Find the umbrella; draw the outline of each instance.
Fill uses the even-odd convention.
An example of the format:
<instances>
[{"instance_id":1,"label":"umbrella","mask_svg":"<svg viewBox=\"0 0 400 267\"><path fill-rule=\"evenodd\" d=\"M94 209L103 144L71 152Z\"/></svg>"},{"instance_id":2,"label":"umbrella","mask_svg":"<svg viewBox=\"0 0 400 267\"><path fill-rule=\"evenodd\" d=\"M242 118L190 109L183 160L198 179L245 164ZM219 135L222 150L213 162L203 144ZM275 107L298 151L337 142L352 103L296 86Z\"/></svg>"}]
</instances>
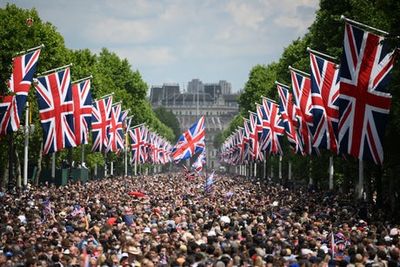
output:
<instances>
[{"instance_id":1,"label":"umbrella","mask_svg":"<svg viewBox=\"0 0 400 267\"><path fill-rule=\"evenodd\" d=\"M138 191L132 191L128 193L128 195L138 198L142 198L146 197L146 194L143 193Z\"/></svg>"}]
</instances>

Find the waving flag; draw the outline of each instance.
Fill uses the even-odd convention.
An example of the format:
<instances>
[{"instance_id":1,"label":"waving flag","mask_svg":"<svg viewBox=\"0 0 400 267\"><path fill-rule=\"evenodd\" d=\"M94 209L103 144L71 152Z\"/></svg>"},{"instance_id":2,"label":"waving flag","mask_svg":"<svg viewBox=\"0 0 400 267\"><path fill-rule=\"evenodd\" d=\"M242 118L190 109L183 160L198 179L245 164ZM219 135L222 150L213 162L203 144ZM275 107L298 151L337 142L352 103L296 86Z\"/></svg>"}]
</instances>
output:
<instances>
[{"instance_id":1,"label":"waving flag","mask_svg":"<svg viewBox=\"0 0 400 267\"><path fill-rule=\"evenodd\" d=\"M280 98L279 107L279 111L280 111L288 141L291 143L292 147L296 153L303 154L303 149L301 141L297 129L297 119L295 115L296 114L295 107L292 101L292 95L287 88L289 88L280 84L277 84L278 93Z\"/></svg>"},{"instance_id":2,"label":"waving flag","mask_svg":"<svg viewBox=\"0 0 400 267\"><path fill-rule=\"evenodd\" d=\"M72 94L74 106L74 123L75 137L76 145L84 144L88 144L88 136L89 130L91 126L92 114L92 98L90 88L90 84L91 82L89 78L85 80L77 83L72 84Z\"/></svg>"},{"instance_id":3,"label":"waving flag","mask_svg":"<svg viewBox=\"0 0 400 267\"><path fill-rule=\"evenodd\" d=\"M299 132L302 140L304 152L310 155L313 153L312 140L312 136L309 127L313 127L313 117L311 111L311 81L309 77L299 71L295 69L291 68L290 70L291 74L292 85L294 98L296 105L296 115L298 119L299 125Z\"/></svg>"},{"instance_id":4,"label":"waving flag","mask_svg":"<svg viewBox=\"0 0 400 267\"><path fill-rule=\"evenodd\" d=\"M175 162L179 162L181 160L187 159L191 157L196 153L203 151L205 147L205 130L204 115L199 120L192 125L188 130L181 135L173 151L172 157Z\"/></svg>"},{"instance_id":5,"label":"waving flag","mask_svg":"<svg viewBox=\"0 0 400 267\"><path fill-rule=\"evenodd\" d=\"M44 135L44 146L43 153L46 154L58 151L64 148L74 147L76 146L74 130L73 107L72 94L69 68L44 76L38 78L35 85L38 104L39 106L40 117Z\"/></svg>"},{"instance_id":6,"label":"waving flag","mask_svg":"<svg viewBox=\"0 0 400 267\"><path fill-rule=\"evenodd\" d=\"M391 104L391 96L386 87L390 77L389 73L393 66L394 62L393 51L390 51L387 43L384 38L346 23L345 27L344 44L344 51L339 73L340 77L339 118L339 133L340 151L351 155L362 160L367 159L371 159L377 164L382 164L383 160L383 153L382 140Z\"/></svg>"},{"instance_id":7,"label":"waving flag","mask_svg":"<svg viewBox=\"0 0 400 267\"><path fill-rule=\"evenodd\" d=\"M214 185L214 171L213 171L210 176L206 179L205 188L205 192L207 193L211 193L213 189Z\"/></svg>"},{"instance_id":8,"label":"waving flag","mask_svg":"<svg viewBox=\"0 0 400 267\"><path fill-rule=\"evenodd\" d=\"M128 131L130 139L132 155L132 163L142 164L145 163L146 158L145 157L145 127L141 127L139 126L129 129L129 131Z\"/></svg>"},{"instance_id":9,"label":"waving flag","mask_svg":"<svg viewBox=\"0 0 400 267\"><path fill-rule=\"evenodd\" d=\"M337 126L339 115L339 109L337 101L339 96L338 68L337 68L335 63L329 61L310 51L311 73L311 98L312 100L311 111L313 115L313 126L311 130L313 134L313 147L330 149L332 152L337 153L338 149L337 138Z\"/></svg>"},{"instance_id":10,"label":"waving flag","mask_svg":"<svg viewBox=\"0 0 400 267\"><path fill-rule=\"evenodd\" d=\"M94 103L92 111L92 126L93 144L92 151L99 152L103 152L107 148L108 142L108 135L110 124L111 118L112 96L108 96L108 97L98 100Z\"/></svg>"},{"instance_id":11,"label":"waving flag","mask_svg":"<svg viewBox=\"0 0 400 267\"><path fill-rule=\"evenodd\" d=\"M108 140L108 144L106 150L107 152L111 151L113 152L117 152L122 149L124 148L124 143L123 124L121 116L121 106L122 105L118 104L117 105L113 105L111 109L111 118L110 122Z\"/></svg>"},{"instance_id":12,"label":"waving flag","mask_svg":"<svg viewBox=\"0 0 400 267\"><path fill-rule=\"evenodd\" d=\"M204 149L198 156L196 160L192 165L192 169L197 173L200 173L203 169L203 168L206 163L206 154Z\"/></svg>"},{"instance_id":13,"label":"waving flag","mask_svg":"<svg viewBox=\"0 0 400 267\"><path fill-rule=\"evenodd\" d=\"M0 135L4 135L18 130L20 126L20 118L25 107L27 98L36 69L39 56L41 51L39 48L35 50L14 58L13 61L13 70L11 78L8 82L9 89L12 95L0 97Z\"/></svg>"}]
</instances>

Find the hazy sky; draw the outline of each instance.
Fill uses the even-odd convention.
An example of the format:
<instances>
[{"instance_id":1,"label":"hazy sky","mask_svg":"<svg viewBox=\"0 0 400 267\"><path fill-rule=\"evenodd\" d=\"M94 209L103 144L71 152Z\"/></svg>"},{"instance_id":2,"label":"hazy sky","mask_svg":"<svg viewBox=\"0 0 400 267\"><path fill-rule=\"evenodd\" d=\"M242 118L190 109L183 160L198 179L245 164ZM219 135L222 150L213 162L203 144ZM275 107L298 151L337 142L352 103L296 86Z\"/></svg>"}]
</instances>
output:
<instances>
[{"instance_id":1,"label":"hazy sky","mask_svg":"<svg viewBox=\"0 0 400 267\"><path fill-rule=\"evenodd\" d=\"M23 8L36 8L41 18L52 23L65 38L66 46L73 49L88 48L96 53L104 47L129 60L134 70L138 69L148 86L157 85L167 82L177 82L186 88L187 82L194 78L198 78L205 82L216 82L226 80L231 83L234 91L243 88L252 67L257 64L266 64L278 59L284 48L290 44L292 40L302 36L315 18L315 12L318 7L318 0L128 0L21 0L9 1ZM0 0L2 8L7 1Z\"/></svg>"}]
</instances>

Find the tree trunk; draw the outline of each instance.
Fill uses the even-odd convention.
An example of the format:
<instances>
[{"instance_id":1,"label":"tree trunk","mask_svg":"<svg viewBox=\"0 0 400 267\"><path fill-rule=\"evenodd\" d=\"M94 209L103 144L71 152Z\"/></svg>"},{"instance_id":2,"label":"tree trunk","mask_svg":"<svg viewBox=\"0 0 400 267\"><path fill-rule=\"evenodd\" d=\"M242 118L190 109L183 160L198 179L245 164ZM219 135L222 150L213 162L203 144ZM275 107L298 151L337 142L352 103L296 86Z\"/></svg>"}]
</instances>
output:
<instances>
[{"instance_id":1,"label":"tree trunk","mask_svg":"<svg viewBox=\"0 0 400 267\"><path fill-rule=\"evenodd\" d=\"M37 170L35 180L35 185L37 186L39 183L40 174L41 174L43 153L43 141L41 141L40 149L39 153Z\"/></svg>"}]
</instances>

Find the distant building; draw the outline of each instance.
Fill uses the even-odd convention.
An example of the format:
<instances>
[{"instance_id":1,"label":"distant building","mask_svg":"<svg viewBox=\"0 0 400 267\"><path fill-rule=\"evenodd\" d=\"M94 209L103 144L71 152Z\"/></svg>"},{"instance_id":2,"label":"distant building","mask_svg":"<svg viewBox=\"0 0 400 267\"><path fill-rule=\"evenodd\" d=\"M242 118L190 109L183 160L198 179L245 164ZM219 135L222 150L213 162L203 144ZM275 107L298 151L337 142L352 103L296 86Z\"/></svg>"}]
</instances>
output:
<instances>
[{"instance_id":1,"label":"distant building","mask_svg":"<svg viewBox=\"0 0 400 267\"><path fill-rule=\"evenodd\" d=\"M204 84L198 79L194 79L187 84L188 92L181 93L178 84L165 84L162 86L152 86L150 94L150 101L154 109L155 108L162 106L174 113L180 123L180 127L182 132L189 128L200 116L205 116L206 137L207 165L207 169L216 169L219 165L217 157L217 148L214 147L214 136L227 128L231 120L239 111L239 106L237 100L239 94L231 94L231 84L225 81L219 81L219 83L208 83Z\"/></svg>"},{"instance_id":2,"label":"distant building","mask_svg":"<svg viewBox=\"0 0 400 267\"><path fill-rule=\"evenodd\" d=\"M188 82L188 84L187 89L188 93L203 93L204 91L204 86L202 82L198 79L192 79L192 81Z\"/></svg>"}]
</instances>

